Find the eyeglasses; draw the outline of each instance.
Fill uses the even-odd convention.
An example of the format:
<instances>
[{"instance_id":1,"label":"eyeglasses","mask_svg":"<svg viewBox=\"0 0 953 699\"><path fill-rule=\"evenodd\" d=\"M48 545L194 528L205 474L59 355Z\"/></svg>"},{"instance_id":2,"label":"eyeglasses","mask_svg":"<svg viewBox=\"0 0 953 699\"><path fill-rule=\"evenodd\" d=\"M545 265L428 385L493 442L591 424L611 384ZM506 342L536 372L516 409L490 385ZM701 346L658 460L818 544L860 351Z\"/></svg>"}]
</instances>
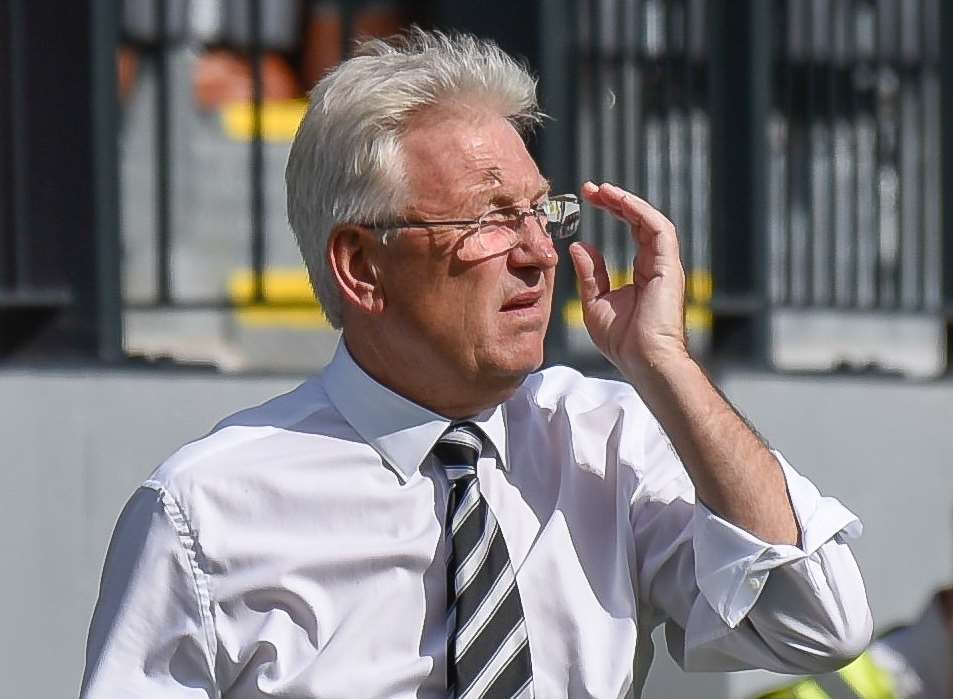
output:
<instances>
[{"instance_id":1,"label":"eyeglasses","mask_svg":"<svg viewBox=\"0 0 953 699\"><path fill-rule=\"evenodd\" d=\"M490 210L477 219L463 220L419 221L405 220L395 224L371 226L379 230L397 230L405 228L429 228L452 227L469 229L471 234L466 237L460 251L462 259L476 259L507 252L520 244L522 238L521 231L528 219L534 219L546 234L552 239L563 239L571 237L578 231L581 213L578 198L570 193L547 198L529 207L508 207Z\"/></svg>"}]
</instances>

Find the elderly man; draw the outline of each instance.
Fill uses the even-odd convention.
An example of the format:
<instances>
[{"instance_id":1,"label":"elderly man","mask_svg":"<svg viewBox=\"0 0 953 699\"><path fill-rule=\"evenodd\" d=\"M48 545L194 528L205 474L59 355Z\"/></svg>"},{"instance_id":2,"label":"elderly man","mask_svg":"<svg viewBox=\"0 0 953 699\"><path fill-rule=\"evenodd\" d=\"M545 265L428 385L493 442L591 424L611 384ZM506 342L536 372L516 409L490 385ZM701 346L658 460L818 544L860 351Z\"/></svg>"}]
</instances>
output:
<instances>
[{"instance_id":1,"label":"elderly man","mask_svg":"<svg viewBox=\"0 0 953 699\"><path fill-rule=\"evenodd\" d=\"M570 246L589 334L627 382L588 379L565 366L540 371L557 261L553 238L569 237L580 223L577 198L552 193L520 137L538 121L534 79L494 45L468 37L414 32L392 43L369 42L316 86L287 167L289 215L320 302L344 338L326 371L290 393L232 417L164 463L134 495L117 524L88 641L85 696L368 697L613 697L638 695L652 656L650 630L666 621L669 650L687 670L762 668L791 672L831 671L860 654L870 637L871 623L861 576L844 541L860 528L850 511L818 491L762 443L719 395L685 351L682 272L674 226L647 203L612 184L583 184L582 199L627 221L639 245L632 284L612 291L600 252L580 242Z\"/></svg>"}]
</instances>

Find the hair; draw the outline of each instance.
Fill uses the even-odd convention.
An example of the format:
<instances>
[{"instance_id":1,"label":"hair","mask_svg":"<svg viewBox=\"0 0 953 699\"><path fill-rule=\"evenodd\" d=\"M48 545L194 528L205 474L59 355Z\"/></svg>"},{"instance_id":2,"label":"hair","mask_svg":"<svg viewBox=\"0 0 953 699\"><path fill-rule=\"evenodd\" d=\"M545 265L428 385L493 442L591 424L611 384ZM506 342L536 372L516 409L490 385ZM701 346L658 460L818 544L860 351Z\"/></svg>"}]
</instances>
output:
<instances>
[{"instance_id":1,"label":"hair","mask_svg":"<svg viewBox=\"0 0 953 699\"><path fill-rule=\"evenodd\" d=\"M285 173L288 219L305 263L315 293L332 327L342 327L342 301L326 255L328 240L335 225L352 222L373 225L395 220L409 203L400 138L411 118L422 110L458 101L473 102L506 118L524 135L535 127L542 118L536 100L536 80L527 69L492 42L466 34L428 32L416 27L388 40L373 39L358 44L354 55L321 79L309 93L310 103L292 145Z\"/></svg>"}]
</instances>

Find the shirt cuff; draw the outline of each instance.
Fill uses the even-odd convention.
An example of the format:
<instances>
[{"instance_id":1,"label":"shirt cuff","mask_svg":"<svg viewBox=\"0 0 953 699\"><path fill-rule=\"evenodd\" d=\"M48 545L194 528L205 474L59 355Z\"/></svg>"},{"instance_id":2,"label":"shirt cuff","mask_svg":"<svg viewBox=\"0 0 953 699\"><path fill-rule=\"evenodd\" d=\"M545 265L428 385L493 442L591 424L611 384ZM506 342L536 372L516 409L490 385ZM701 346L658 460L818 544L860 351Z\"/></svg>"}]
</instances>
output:
<instances>
[{"instance_id":1,"label":"shirt cuff","mask_svg":"<svg viewBox=\"0 0 953 699\"><path fill-rule=\"evenodd\" d=\"M730 628L736 627L757 601L771 570L812 555L833 537L854 538L860 536L862 529L861 521L835 498L822 496L813 484L794 470L779 452L772 451L781 466L801 536L801 546L768 544L745 530L715 515L701 501L696 501L693 518L695 570L698 587L712 608Z\"/></svg>"}]
</instances>

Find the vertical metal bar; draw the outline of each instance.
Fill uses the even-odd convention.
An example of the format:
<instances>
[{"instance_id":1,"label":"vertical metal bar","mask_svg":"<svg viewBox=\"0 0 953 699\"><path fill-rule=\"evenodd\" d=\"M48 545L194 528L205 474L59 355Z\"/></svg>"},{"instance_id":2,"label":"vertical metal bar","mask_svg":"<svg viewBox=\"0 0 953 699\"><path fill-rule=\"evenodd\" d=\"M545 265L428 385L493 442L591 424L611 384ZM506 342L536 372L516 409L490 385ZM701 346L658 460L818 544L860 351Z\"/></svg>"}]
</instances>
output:
<instances>
[{"instance_id":1,"label":"vertical metal bar","mask_svg":"<svg viewBox=\"0 0 953 699\"><path fill-rule=\"evenodd\" d=\"M265 260L264 215L264 161L261 112L263 99L261 21L261 0L246 0L249 2L250 46L252 77L252 134L250 150L250 205L251 227L251 263L253 278L252 303L261 303L265 300L264 277Z\"/></svg>"},{"instance_id":2,"label":"vertical metal bar","mask_svg":"<svg viewBox=\"0 0 953 699\"><path fill-rule=\"evenodd\" d=\"M927 310L927 285L931 276L928 270L930 263L927 229L931 226L926 192L928 177L927 167L930 137L929 118L927 114L927 80L933 71L932 58L928 49L930 37L929 12L927 6L930 0L921 0L918 4L919 11L917 29L919 39L916 43L918 51L916 91L917 97L917 130L920 140L917 160L919 173L917 180L920 185L913 194L917 201L916 207L920 221L916 234L917 248L920 255L916 268L919 274L919 282L916 289L916 305L914 310L923 311Z\"/></svg>"},{"instance_id":3,"label":"vertical metal bar","mask_svg":"<svg viewBox=\"0 0 953 699\"><path fill-rule=\"evenodd\" d=\"M906 246L908 236L905 235L904 218L905 209L904 198L905 151L906 95L909 89L908 76L904 46L904 27L907 9L899 3L895 5L895 52L894 63L897 80L893 129L894 133L894 150L896 183L895 210L894 219L897 223L894 233L895 253L894 251L893 308L902 309L904 305L904 288L907 281L906 256L917 253Z\"/></svg>"},{"instance_id":4,"label":"vertical metal bar","mask_svg":"<svg viewBox=\"0 0 953 699\"><path fill-rule=\"evenodd\" d=\"M0 103L0 291L6 290L12 287L15 270L13 254L14 231L13 227L12 178L9 170L12 158L10 151L12 130L10 126L10 100L6 99ZM11 90L10 85L11 65L10 44L11 27L10 26L12 2L0 7L0 94L9 95Z\"/></svg>"},{"instance_id":5,"label":"vertical metal bar","mask_svg":"<svg viewBox=\"0 0 953 699\"><path fill-rule=\"evenodd\" d=\"M760 305L753 319L752 335L758 358L763 363L769 362L770 338L768 311L764 303L767 296L767 280L768 258L767 241L764 233L767 229L767 184L768 122L770 111L772 83L772 47L771 20L772 4L753 0L748 10L750 24L748 58L751 68L751 83L747 107L749 114L749 153L751 212L748 233L750 250L754 265L751 281L752 290Z\"/></svg>"},{"instance_id":6,"label":"vertical metal bar","mask_svg":"<svg viewBox=\"0 0 953 699\"><path fill-rule=\"evenodd\" d=\"M661 160L662 186L661 191L664 197L655 205L660 207L665 215L669 217L673 216L673 199L672 195L673 183L673 176L671 164L671 127L673 111L673 97L672 93L674 52L672 44L672 30L673 0L660 0L663 16L661 31L663 38L663 52L659 59L661 64L662 80L662 97L659 117L661 140Z\"/></svg>"},{"instance_id":7,"label":"vertical metal bar","mask_svg":"<svg viewBox=\"0 0 953 699\"><path fill-rule=\"evenodd\" d=\"M939 40L941 92L940 96L941 182L940 192L953 191L953 43L942 40L953 35L953 3L944 1L940 3L940 42ZM953 329L953 198L946 196L940 199L941 217L943 293L948 329ZM953 337L953 333L948 331L948 344Z\"/></svg>"},{"instance_id":8,"label":"vertical metal bar","mask_svg":"<svg viewBox=\"0 0 953 699\"><path fill-rule=\"evenodd\" d=\"M623 69L621 110L620 117L623 121L622 136L623 146L621 150L625 186L635 193L644 195L639 177L639 161L645 157L638 147L638 135L642 127L640 108L641 103L639 86L641 77L641 68L640 63L641 47L638 16L638 0L623 0L621 24L622 28L622 45L625 51L625 60Z\"/></svg>"},{"instance_id":9,"label":"vertical metal bar","mask_svg":"<svg viewBox=\"0 0 953 699\"><path fill-rule=\"evenodd\" d=\"M171 162L172 158L170 114L170 91L168 68L167 23L167 0L154 0L154 19L156 30L156 45L153 52L156 83L154 111L156 121L155 128L154 155L156 180L155 187L157 283L157 301L160 306L172 304L171 281L171 247L172 243L171 222Z\"/></svg>"},{"instance_id":10,"label":"vertical metal bar","mask_svg":"<svg viewBox=\"0 0 953 699\"><path fill-rule=\"evenodd\" d=\"M598 172L600 180L617 182L619 173L616 169L619 133L616 129L615 107L617 67L621 49L616 33L618 29L612 10L615 4L612 0L597 0L594 4L594 32L597 55L596 63L598 80L597 105L599 119L597 129ZM602 221L600 246L604 252L610 274L626 271L629 246L628 231L613 217L602 213Z\"/></svg>"},{"instance_id":11,"label":"vertical metal bar","mask_svg":"<svg viewBox=\"0 0 953 699\"><path fill-rule=\"evenodd\" d=\"M30 163L27 157L27 133L32 128L24 116L24 106L27 76L25 54L26 47L25 14L23 5L27 0L15 0L9 4L10 37L9 52L11 65L10 78L11 93L9 97L11 146L11 191L12 207L11 218L11 279L13 288L22 291L32 283L28 271L31 267L30 250L24 239L31 227L27 187Z\"/></svg>"},{"instance_id":12,"label":"vertical metal bar","mask_svg":"<svg viewBox=\"0 0 953 699\"><path fill-rule=\"evenodd\" d=\"M786 262L784 291L782 301L792 305L801 300L794 280L802 276L795 271L795 236L794 223L796 203L795 194L795 177L799 161L797 156L799 142L797 137L801 128L801 117L795 110L795 62L800 58L800 52L794 50L794 45L796 28L800 23L792 22L794 14L799 11L799 6L792 4L797 0L788 0L785 4L785 19L788 24L786 33L788 38L784 59L786 136L784 157L786 161L785 173L785 221L783 225L785 253L784 258Z\"/></svg>"},{"instance_id":13,"label":"vertical metal bar","mask_svg":"<svg viewBox=\"0 0 953 699\"><path fill-rule=\"evenodd\" d=\"M926 53L929 69L924 81L924 110L922 126L926 137L923 142L924 181L928 183L923 189L924 214L928 223L926 234L928 242L925 248L925 264L933 266L928 275L932 283L924 289L924 302L927 309L933 312L942 307L942 288L944 269L941 257L942 245L942 177L941 172L944 154L941 150L942 144L943 116L941 97L941 86L943 77L941 32L944 28L941 24L942 4L939 0L926 0L928 10L926 24L930 48Z\"/></svg>"},{"instance_id":14,"label":"vertical metal bar","mask_svg":"<svg viewBox=\"0 0 953 699\"><path fill-rule=\"evenodd\" d=\"M539 42L542 98L547 112L558 116L541 131L540 151L543 171L550 179L556 192L573 191L580 185L576 180L579 173L577 154L580 110L585 109L578 93L580 80L566 78L566 76L578 77L585 69L579 56L579 27L571 19L573 15L571 0L555 0L536 10L540 36L546 39ZM574 277L570 265L561 264L557 267L556 294L553 305L553 319L549 325L545 341L546 365L569 362L569 336L562 312L575 289ZM559 241L560 253L565 257L569 241Z\"/></svg>"},{"instance_id":15,"label":"vertical metal bar","mask_svg":"<svg viewBox=\"0 0 953 699\"><path fill-rule=\"evenodd\" d=\"M939 113L933 109L937 106L935 77L939 75L938 57L939 40L938 31L940 11L936 0L924 0L921 15L922 20L920 28L923 38L922 60L923 64L920 76L920 129L923 134L920 144L920 183L918 206L923 215L923 256L922 265L923 283L920 290L922 295L922 311L936 310L938 284L941 280L937 273L943 274L938 253L939 249L939 230L936 213L940 204L938 174L934 169L940 143L936 142Z\"/></svg>"},{"instance_id":16,"label":"vertical metal bar","mask_svg":"<svg viewBox=\"0 0 953 699\"><path fill-rule=\"evenodd\" d=\"M804 166L801 171L803 193L805 209L804 215L807 222L806 232L804 268L805 280L805 300L807 305L815 305L818 301L816 271L816 250L818 235L814 210L818 203L814 201L814 189L813 184L816 129L815 125L817 113L817 47L815 43L815 0L807 0L806 4L805 38L803 46L807 72L807 95L804 119L804 151L800 160Z\"/></svg>"},{"instance_id":17,"label":"vertical metal bar","mask_svg":"<svg viewBox=\"0 0 953 699\"><path fill-rule=\"evenodd\" d=\"M683 54L678 42L678 19L681 6L680 0L667 0L667 9L665 19L666 49L665 65L666 79L665 89L666 97L666 151L665 155L668 174L668 197L667 215L679 228L681 224L681 207L683 198L682 185L679 174L681 143L679 130L682 124L682 112L680 104L680 92L685 86L679 82L682 75L678 66Z\"/></svg>"},{"instance_id":18,"label":"vertical metal bar","mask_svg":"<svg viewBox=\"0 0 953 699\"><path fill-rule=\"evenodd\" d=\"M682 63L680 100L679 109L681 113L682 133L682 169L681 173L682 209L677 225L682 238L683 262L691 279L696 279L701 266L694 254L696 247L694 238L702 233L693 226L692 213L694 209L695 194L692 189L691 169L692 157L692 118L693 90L694 82L692 73L691 18L691 7L688 2L683 0L682 5L682 38L681 57ZM689 286L689 301L694 302L700 301L696 297L697 289L693 281Z\"/></svg>"},{"instance_id":19,"label":"vertical metal bar","mask_svg":"<svg viewBox=\"0 0 953 699\"><path fill-rule=\"evenodd\" d=\"M707 74L711 52L708 40L709 17L711 13L711 4L706 0L691 0L689 71L692 79L686 88L688 92L689 124L688 178L690 194L688 201L691 219L694 266L705 275L704 299L709 307L712 293L711 246L712 231L710 217L710 186L711 174L710 129L711 124ZM707 350L710 339L711 328L709 327L704 341Z\"/></svg>"},{"instance_id":20,"label":"vertical metal bar","mask_svg":"<svg viewBox=\"0 0 953 699\"><path fill-rule=\"evenodd\" d=\"M590 58L589 69L591 95L590 108L590 160L592 167L591 175L601 181L605 179L605 174L602 159L602 106L604 83L602 76L602 62L604 58L602 50L602 37L600 15L601 0L587 0L589 37L588 53ZM598 219L599 226L593 226L594 244L602 251L605 247L607 221L602 215Z\"/></svg>"},{"instance_id":21,"label":"vertical metal bar","mask_svg":"<svg viewBox=\"0 0 953 699\"><path fill-rule=\"evenodd\" d=\"M743 2L721 4L712 18L711 84L712 130L712 173L713 268L715 287L722 294L754 303L733 319L717 316L713 334L713 345L727 352L735 351L756 362L767 362L768 344L765 287L766 171L766 129L771 97L771 3L750 0ZM738 78L747 74L748 80Z\"/></svg>"},{"instance_id":22,"label":"vertical metal bar","mask_svg":"<svg viewBox=\"0 0 953 699\"><path fill-rule=\"evenodd\" d=\"M829 0L828 30L829 36L827 71L828 102L827 119L827 135L829 166L829 186L827 190L829 198L828 219L828 235L827 266L829 279L828 284L828 305L832 307L837 305L838 254L836 241L842 233L837 229L838 221L837 210L841 194L837 174L837 124L836 120L838 103L836 83L837 71L837 47L838 43L837 28L838 5L837 0Z\"/></svg>"},{"instance_id":23,"label":"vertical metal bar","mask_svg":"<svg viewBox=\"0 0 953 699\"><path fill-rule=\"evenodd\" d=\"M94 0L90 6L90 17L92 81L91 95L94 178L93 183L97 274L96 278L97 352L100 361L115 362L123 357L120 267L118 167L118 103L115 58L119 32L119 0Z\"/></svg>"},{"instance_id":24,"label":"vertical metal bar","mask_svg":"<svg viewBox=\"0 0 953 699\"><path fill-rule=\"evenodd\" d=\"M860 285L859 253L861 241L860 226L860 199L859 164L858 111L856 95L856 86L853 80L848 83L846 94L847 100L848 142L852 164L849 196L850 200L850 234L849 241L853 242L848 253L848 262L847 275L849 280L847 302L848 307L856 307L860 305L859 283ZM846 0L848 4L847 11L847 45L845 69L855 73L860 67L857 32L857 19L856 0Z\"/></svg>"},{"instance_id":25,"label":"vertical metal bar","mask_svg":"<svg viewBox=\"0 0 953 699\"><path fill-rule=\"evenodd\" d=\"M874 36L874 59L876 68L874 94L874 115L875 119L874 138L874 192L875 230L873 234L874 252L873 295L875 307L881 308L884 300L883 257L882 253L883 235L883 208L882 195L884 148L882 135L884 110L883 103L877 86L887 70L885 56L881 14L883 10L883 0L875 5Z\"/></svg>"},{"instance_id":26,"label":"vertical metal bar","mask_svg":"<svg viewBox=\"0 0 953 699\"><path fill-rule=\"evenodd\" d=\"M613 2L610 6L614 11L613 15L614 33L613 46L615 58L613 74L614 82L612 99L615 118L612 127L614 134L615 157L614 170L623 187L630 188L633 184L627 181L628 169L626 159L627 132L629 127L625 108L626 74L631 48L626 39L626 2ZM628 261L626 251L631 249L630 235L623 225L618 230L618 246L620 250L619 261L620 268L626 269Z\"/></svg>"},{"instance_id":27,"label":"vertical metal bar","mask_svg":"<svg viewBox=\"0 0 953 699\"><path fill-rule=\"evenodd\" d=\"M12 105L9 97L0 103L0 290L13 289L16 274L14 252L14 198L12 164L13 130L11 125L12 113ZM13 71L13 57L11 47L12 25L12 8L14 1L0 7L0 94L10 95L12 91L11 82Z\"/></svg>"},{"instance_id":28,"label":"vertical metal bar","mask_svg":"<svg viewBox=\"0 0 953 699\"><path fill-rule=\"evenodd\" d=\"M646 89L646 85L652 83L651 53L648 49L649 35L649 19L646 15L646 0L638 0L636 14L639 18L638 30L636 34L636 44L638 48L637 62L640 78L640 89L637 98L637 122L636 141L638 153L638 180L641 191L639 195L648 198L650 185L649 178L648 128L651 122L651 115L648 111L647 106L651 98L650 91Z\"/></svg>"}]
</instances>

